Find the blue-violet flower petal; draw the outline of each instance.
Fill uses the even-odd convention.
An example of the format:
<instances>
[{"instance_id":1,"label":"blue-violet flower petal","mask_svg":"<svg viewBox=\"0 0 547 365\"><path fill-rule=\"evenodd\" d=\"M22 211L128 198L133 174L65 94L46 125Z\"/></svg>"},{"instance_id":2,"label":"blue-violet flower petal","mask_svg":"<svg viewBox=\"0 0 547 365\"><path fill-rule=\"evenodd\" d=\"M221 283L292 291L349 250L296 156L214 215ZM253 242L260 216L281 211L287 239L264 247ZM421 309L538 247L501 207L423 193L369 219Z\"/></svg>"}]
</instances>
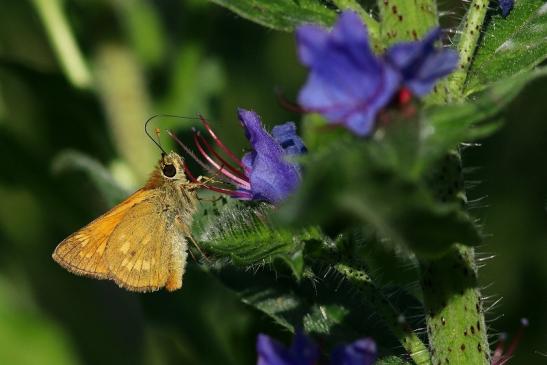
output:
<instances>
[{"instance_id":1,"label":"blue-violet flower petal","mask_svg":"<svg viewBox=\"0 0 547 365\"><path fill-rule=\"evenodd\" d=\"M258 360L257 365L314 365L317 363L319 356L319 351L316 344L300 330L297 331L290 348L287 348L278 342L272 339L268 335L259 334L257 341Z\"/></svg>"},{"instance_id":2,"label":"blue-violet flower petal","mask_svg":"<svg viewBox=\"0 0 547 365\"><path fill-rule=\"evenodd\" d=\"M370 365L374 364L377 358L377 352L376 343L370 338L363 338L365 339L360 339L348 345L336 347L332 352L331 357L331 365Z\"/></svg>"},{"instance_id":3,"label":"blue-violet flower petal","mask_svg":"<svg viewBox=\"0 0 547 365\"><path fill-rule=\"evenodd\" d=\"M297 150L305 151L305 147L295 131L292 135L290 131L291 127L283 124L276 132L279 142L266 131L262 125L260 118L255 112L243 109L238 109L238 116L245 130L245 133L253 149L242 157L242 162L245 167L245 172L250 184L250 191L253 200L263 200L273 203L277 203L284 199L297 188L300 182L300 174L298 165L286 159L287 154L295 154ZM287 146L286 152L283 147L284 141ZM291 140L293 146L289 146Z\"/></svg>"},{"instance_id":4,"label":"blue-violet flower petal","mask_svg":"<svg viewBox=\"0 0 547 365\"><path fill-rule=\"evenodd\" d=\"M399 75L389 64L375 56L369 44L366 28L358 15L350 11L344 11L331 32L314 25L303 25L297 29L297 39L300 61L310 69L309 77L298 98L299 103L307 110L320 113L332 123L342 124L358 135L367 135L372 131L374 120L379 110L389 102L399 85Z\"/></svg>"},{"instance_id":5,"label":"blue-violet flower petal","mask_svg":"<svg viewBox=\"0 0 547 365\"><path fill-rule=\"evenodd\" d=\"M435 42L441 37L441 30L437 27L430 31L423 40L412 42L404 42L393 45L387 51L385 56L387 61L400 72L402 86L407 86L416 96L422 96L430 92L437 81L451 73L456 67L458 63L458 56L456 51L449 49L435 48Z\"/></svg>"},{"instance_id":6,"label":"blue-violet flower petal","mask_svg":"<svg viewBox=\"0 0 547 365\"><path fill-rule=\"evenodd\" d=\"M499 6L502 12L502 16L505 17L507 17L512 9L513 9L514 4L514 0L499 0Z\"/></svg>"}]
</instances>

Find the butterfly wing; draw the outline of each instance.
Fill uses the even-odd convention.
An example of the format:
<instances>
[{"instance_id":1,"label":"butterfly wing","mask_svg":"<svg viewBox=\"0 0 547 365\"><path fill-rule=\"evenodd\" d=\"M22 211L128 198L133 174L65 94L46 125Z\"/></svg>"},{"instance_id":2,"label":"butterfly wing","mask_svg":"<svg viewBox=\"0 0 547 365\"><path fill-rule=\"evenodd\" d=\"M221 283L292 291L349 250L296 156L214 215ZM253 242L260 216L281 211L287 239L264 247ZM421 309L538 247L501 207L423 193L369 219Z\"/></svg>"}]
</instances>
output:
<instances>
[{"instance_id":1,"label":"butterfly wing","mask_svg":"<svg viewBox=\"0 0 547 365\"><path fill-rule=\"evenodd\" d=\"M129 290L145 292L158 290L163 287L170 291L178 289L182 286L182 276L186 266L187 246L182 226L177 223L177 217L172 207L163 203L166 200L158 196L153 199L146 200L133 207L114 230L109 239L105 255L111 278L120 286Z\"/></svg>"},{"instance_id":2,"label":"butterfly wing","mask_svg":"<svg viewBox=\"0 0 547 365\"><path fill-rule=\"evenodd\" d=\"M152 190L139 190L133 194L124 201L113 208L64 240L57 246L52 256L55 261L68 270L79 275L85 275L101 279L106 279L110 278L108 266L104 258L108 242L112 233L127 214L133 207L150 198L152 193Z\"/></svg>"}]
</instances>

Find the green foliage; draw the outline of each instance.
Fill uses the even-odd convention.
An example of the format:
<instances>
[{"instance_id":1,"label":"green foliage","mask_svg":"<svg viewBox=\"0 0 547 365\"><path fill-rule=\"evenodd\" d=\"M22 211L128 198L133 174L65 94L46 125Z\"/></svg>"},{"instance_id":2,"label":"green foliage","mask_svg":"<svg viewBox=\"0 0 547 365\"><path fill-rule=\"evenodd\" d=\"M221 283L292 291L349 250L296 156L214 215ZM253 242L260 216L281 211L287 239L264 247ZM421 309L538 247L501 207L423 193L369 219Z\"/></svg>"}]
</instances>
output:
<instances>
[{"instance_id":1,"label":"green foliage","mask_svg":"<svg viewBox=\"0 0 547 365\"><path fill-rule=\"evenodd\" d=\"M213 2L226 7L241 16L264 26L283 31L292 31L295 27L304 23L315 23L330 26L334 21L336 17L336 13L326 5L327 3L321 0L280 0L276 1L264 0L211 0Z\"/></svg>"},{"instance_id":2,"label":"green foliage","mask_svg":"<svg viewBox=\"0 0 547 365\"><path fill-rule=\"evenodd\" d=\"M404 174L407 170L404 151L383 141L370 141L364 145L361 141L347 141L333 147L319 158L315 158L306 165L307 176L299 192L287 202L280 212L280 219L284 222L299 226L312 225L320 225L330 232L337 232L354 226L371 225L384 237L395 243L410 247L420 254L437 255L447 250L453 242L479 243L480 239L471 218L461 210L457 204L436 202L421 181Z\"/></svg>"},{"instance_id":3,"label":"green foliage","mask_svg":"<svg viewBox=\"0 0 547 365\"><path fill-rule=\"evenodd\" d=\"M313 240L321 240L322 236L319 230L314 228L306 229L297 234L287 230L280 229L274 230L266 220L271 207L265 203L250 207L240 203L231 202L219 208L215 206L206 208L203 212L197 214L202 218L195 221L193 230L198 236L200 247L211 253L217 259L227 258L230 264L242 268L259 265L268 265L279 259L288 265L297 280L302 279L304 264L302 252L306 241Z\"/></svg>"},{"instance_id":4,"label":"green foliage","mask_svg":"<svg viewBox=\"0 0 547 365\"><path fill-rule=\"evenodd\" d=\"M506 19L498 15L493 16L487 24L484 35L480 41L467 78L465 94L469 94L486 87L491 83L530 70L547 58L547 43L545 39L547 32L547 6L543 0L528 0L526 1L516 1L514 8Z\"/></svg>"},{"instance_id":5,"label":"green foliage","mask_svg":"<svg viewBox=\"0 0 547 365\"><path fill-rule=\"evenodd\" d=\"M403 343L408 353L420 353L422 357L428 356L424 346L414 333L406 331L404 322L400 322L400 315L396 308L391 304L377 284L366 273L364 264L357 261L355 256L349 253L359 249L359 239L348 237L333 241L324 235L316 228L298 229L296 234L287 230L273 229L266 220L272 208L264 204L249 206L241 204L227 204L216 209L217 213L204 215L197 221L194 231L200 233L199 246L218 261L212 266L224 283L237 292L244 302L265 313L277 323L293 332L296 326L302 326L308 332L323 337L331 345L352 339L362 333L371 331L376 325L364 315L369 312L378 312L392 333L386 340L393 341L393 336ZM408 295L406 302L408 306L417 300Z\"/></svg>"}]
</instances>

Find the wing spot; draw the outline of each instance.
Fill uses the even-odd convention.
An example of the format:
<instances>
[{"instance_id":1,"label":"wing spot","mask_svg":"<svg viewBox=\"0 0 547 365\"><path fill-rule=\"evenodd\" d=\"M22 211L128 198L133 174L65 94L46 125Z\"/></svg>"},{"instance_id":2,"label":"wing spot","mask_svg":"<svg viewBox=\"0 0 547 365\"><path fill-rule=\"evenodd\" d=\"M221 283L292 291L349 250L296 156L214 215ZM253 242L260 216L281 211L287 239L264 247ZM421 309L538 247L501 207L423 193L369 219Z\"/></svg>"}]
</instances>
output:
<instances>
[{"instance_id":1,"label":"wing spot","mask_svg":"<svg viewBox=\"0 0 547 365\"><path fill-rule=\"evenodd\" d=\"M119 250L124 254L126 254L128 252L130 245L130 244L127 240L120 248Z\"/></svg>"},{"instance_id":2,"label":"wing spot","mask_svg":"<svg viewBox=\"0 0 547 365\"><path fill-rule=\"evenodd\" d=\"M143 260L142 263L142 270L145 270L146 271L150 270L150 262L147 260Z\"/></svg>"}]
</instances>

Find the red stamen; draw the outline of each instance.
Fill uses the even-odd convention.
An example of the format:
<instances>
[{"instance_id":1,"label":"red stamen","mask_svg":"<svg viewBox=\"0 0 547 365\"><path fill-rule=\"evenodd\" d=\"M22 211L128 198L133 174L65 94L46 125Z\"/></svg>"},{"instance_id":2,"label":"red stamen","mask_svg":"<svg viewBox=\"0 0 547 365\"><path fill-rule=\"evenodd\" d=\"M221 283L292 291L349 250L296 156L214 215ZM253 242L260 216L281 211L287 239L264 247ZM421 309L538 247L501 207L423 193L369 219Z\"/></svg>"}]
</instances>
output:
<instances>
[{"instance_id":1,"label":"red stamen","mask_svg":"<svg viewBox=\"0 0 547 365\"><path fill-rule=\"evenodd\" d=\"M246 189L250 188L249 182L238 177L228 171L224 170L224 166L221 166L207 154L200 143L200 142L196 132L194 135L194 141L196 146L203 157L221 173L236 182L242 186Z\"/></svg>"},{"instance_id":2,"label":"red stamen","mask_svg":"<svg viewBox=\"0 0 547 365\"><path fill-rule=\"evenodd\" d=\"M524 334L524 329L530 324L526 318L521 318L521 325L517 333L513 338L505 354L503 352L503 342L502 344L503 339L501 339L494 353L492 361L492 365L503 365L507 363L511 359L521 340ZM499 348L501 344L501 349Z\"/></svg>"},{"instance_id":3,"label":"red stamen","mask_svg":"<svg viewBox=\"0 0 547 365\"><path fill-rule=\"evenodd\" d=\"M188 177L191 182L199 185L209 190L229 195L233 195L236 191L228 189L225 189L205 184L196 179L186 165L187 164L182 165L184 166L185 173Z\"/></svg>"},{"instance_id":4,"label":"red stamen","mask_svg":"<svg viewBox=\"0 0 547 365\"><path fill-rule=\"evenodd\" d=\"M505 344L506 334L501 334L499 337L498 343L495 350L494 351L492 358L491 364L494 365L499 365L499 362L502 358L504 350Z\"/></svg>"},{"instance_id":5,"label":"red stamen","mask_svg":"<svg viewBox=\"0 0 547 365\"><path fill-rule=\"evenodd\" d=\"M202 133L198 132L196 134L200 140L205 146L209 152L210 153L216 157L222 164L225 167L231 171L236 175L242 179L248 182L248 178L241 171L237 170L237 168L233 166L228 162L213 149L207 141L201 134Z\"/></svg>"},{"instance_id":6,"label":"red stamen","mask_svg":"<svg viewBox=\"0 0 547 365\"><path fill-rule=\"evenodd\" d=\"M244 167L239 158L237 158L233 152L225 146L212 130L207 121L202 115L198 115L202 123L215 142L233 161L244 170Z\"/></svg>"}]
</instances>

